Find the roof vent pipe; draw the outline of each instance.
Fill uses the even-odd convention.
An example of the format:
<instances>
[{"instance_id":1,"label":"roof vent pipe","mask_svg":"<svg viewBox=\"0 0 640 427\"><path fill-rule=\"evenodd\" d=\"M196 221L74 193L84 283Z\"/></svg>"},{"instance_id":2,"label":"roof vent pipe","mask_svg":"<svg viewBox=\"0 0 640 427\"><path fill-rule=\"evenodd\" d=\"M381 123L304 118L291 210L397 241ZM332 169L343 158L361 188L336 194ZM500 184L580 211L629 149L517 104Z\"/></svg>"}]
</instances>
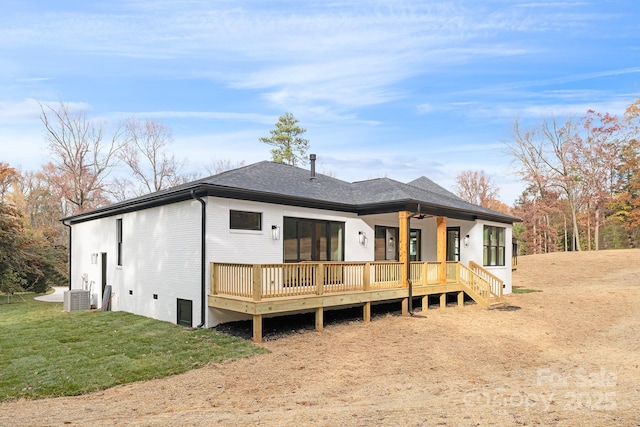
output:
<instances>
[{"instance_id":1,"label":"roof vent pipe","mask_svg":"<svg viewBox=\"0 0 640 427\"><path fill-rule=\"evenodd\" d=\"M310 180L312 180L316 179L315 162L316 164L316 154L310 154L309 156L311 168L311 173Z\"/></svg>"}]
</instances>

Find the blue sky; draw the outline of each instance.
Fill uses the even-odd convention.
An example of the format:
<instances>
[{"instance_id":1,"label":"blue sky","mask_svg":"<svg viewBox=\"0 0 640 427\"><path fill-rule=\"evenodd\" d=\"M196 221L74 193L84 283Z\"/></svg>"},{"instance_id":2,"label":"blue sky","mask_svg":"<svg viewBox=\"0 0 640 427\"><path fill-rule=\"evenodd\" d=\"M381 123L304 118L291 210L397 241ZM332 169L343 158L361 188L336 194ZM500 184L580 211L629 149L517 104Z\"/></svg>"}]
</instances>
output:
<instances>
[{"instance_id":1,"label":"blue sky","mask_svg":"<svg viewBox=\"0 0 640 427\"><path fill-rule=\"evenodd\" d=\"M500 188L501 199L510 206L523 188L503 147L514 118L531 127L546 117L580 116L589 108L618 115L640 95L640 5L635 1L526 1L512 0L382 1L170 1L158 0L60 1L4 0L0 6L0 159L24 170L35 169L48 160L37 102L55 103L61 100L93 117L115 123L131 116L162 121L173 129L175 141L170 148L177 156L188 158L188 169L201 171L215 160L252 163L270 158L269 146L259 142L284 112L291 112L299 119L319 163L318 171L330 171L342 180L355 181L385 176L405 182L424 175L452 190L456 175L463 170L484 170Z\"/></svg>"}]
</instances>

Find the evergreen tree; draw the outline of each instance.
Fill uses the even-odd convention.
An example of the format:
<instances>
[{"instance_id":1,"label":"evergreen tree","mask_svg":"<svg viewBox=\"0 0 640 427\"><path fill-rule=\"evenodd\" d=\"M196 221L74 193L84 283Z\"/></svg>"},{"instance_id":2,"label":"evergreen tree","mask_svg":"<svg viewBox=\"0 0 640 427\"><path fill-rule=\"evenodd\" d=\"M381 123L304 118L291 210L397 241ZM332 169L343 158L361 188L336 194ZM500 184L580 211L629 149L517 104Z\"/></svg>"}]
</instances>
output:
<instances>
[{"instance_id":1,"label":"evergreen tree","mask_svg":"<svg viewBox=\"0 0 640 427\"><path fill-rule=\"evenodd\" d=\"M305 156L309 146L309 141L300 136L307 130L297 125L299 121L292 114L287 112L279 118L277 123L275 124L276 128L270 131L271 136L259 138L261 142L274 146L271 151L272 155L272 161L280 163L285 163L293 165L302 164L306 162Z\"/></svg>"}]
</instances>

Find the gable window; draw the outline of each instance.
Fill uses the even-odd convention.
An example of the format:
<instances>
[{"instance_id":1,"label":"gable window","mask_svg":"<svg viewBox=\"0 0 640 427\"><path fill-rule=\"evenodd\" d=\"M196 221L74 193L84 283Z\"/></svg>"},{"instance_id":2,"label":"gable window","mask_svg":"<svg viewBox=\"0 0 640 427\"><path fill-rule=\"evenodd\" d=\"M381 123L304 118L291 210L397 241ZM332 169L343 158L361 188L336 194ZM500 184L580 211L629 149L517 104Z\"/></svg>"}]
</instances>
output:
<instances>
[{"instance_id":1,"label":"gable window","mask_svg":"<svg viewBox=\"0 0 640 427\"><path fill-rule=\"evenodd\" d=\"M490 226L484 225L483 242L483 262L484 266L505 266L505 228L503 227Z\"/></svg>"},{"instance_id":2,"label":"gable window","mask_svg":"<svg viewBox=\"0 0 640 427\"><path fill-rule=\"evenodd\" d=\"M258 231L262 230L262 213L258 212L254 212L231 210L230 213L230 229L237 230L254 230Z\"/></svg>"},{"instance_id":3,"label":"gable window","mask_svg":"<svg viewBox=\"0 0 640 427\"><path fill-rule=\"evenodd\" d=\"M122 248L123 244L123 234L122 219L116 219L116 230L117 252L117 257L116 255L117 262L117 266L122 266L123 264Z\"/></svg>"},{"instance_id":4,"label":"gable window","mask_svg":"<svg viewBox=\"0 0 640 427\"><path fill-rule=\"evenodd\" d=\"M283 227L284 262L321 261L344 261L344 223L341 222L285 217Z\"/></svg>"}]
</instances>

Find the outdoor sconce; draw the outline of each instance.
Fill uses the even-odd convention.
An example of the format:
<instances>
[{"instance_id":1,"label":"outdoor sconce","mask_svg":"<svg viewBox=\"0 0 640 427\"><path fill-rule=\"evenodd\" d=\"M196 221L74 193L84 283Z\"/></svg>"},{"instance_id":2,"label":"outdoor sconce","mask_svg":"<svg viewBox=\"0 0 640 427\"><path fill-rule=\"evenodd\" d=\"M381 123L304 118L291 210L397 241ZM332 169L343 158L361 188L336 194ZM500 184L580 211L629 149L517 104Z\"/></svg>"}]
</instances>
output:
<instances>
[{"instance_id":1,"label":"outdoor sconce","mask_svg":"<svg viewBox=\"0 0 640 427\"><path fill-rule=\"evenodd\" d=\"M359 231L358 236L358 240L360 244L360 245L364 246L366 244L367 236L366 238L366 233L362 231Z\"/></svg>"},{"instance_id":2,"label":"outdoor sconce","mask_svg":"<svg viewBox=\"0 0 640 427\"><path fill-rule=\"evenodd\" d=\"M466 235L463 239L464 246L467 247L469 246L470 235Z\"/></svg>"},{"instance_id":3,"label":"outdoor sconce","mask_svg":"<svg viewBox=\"0 0 640 427\"><path fill-rule=\"evenodd\" d=\"M272 228L272 239L275 240L279 240L280 238L280 228L276 225L272 225L271 230Z\"/></svg>"},{"instance_id":4,"label":"outdoor sconce","mask_svg":"<svg viewBox=\"0 0 640 427\"><path fill-rule=\"evenodd\" d=\"M91 256L91 264L97 264L98 260L99 253L92 253Z\"/></svg>"}]
</instances>

